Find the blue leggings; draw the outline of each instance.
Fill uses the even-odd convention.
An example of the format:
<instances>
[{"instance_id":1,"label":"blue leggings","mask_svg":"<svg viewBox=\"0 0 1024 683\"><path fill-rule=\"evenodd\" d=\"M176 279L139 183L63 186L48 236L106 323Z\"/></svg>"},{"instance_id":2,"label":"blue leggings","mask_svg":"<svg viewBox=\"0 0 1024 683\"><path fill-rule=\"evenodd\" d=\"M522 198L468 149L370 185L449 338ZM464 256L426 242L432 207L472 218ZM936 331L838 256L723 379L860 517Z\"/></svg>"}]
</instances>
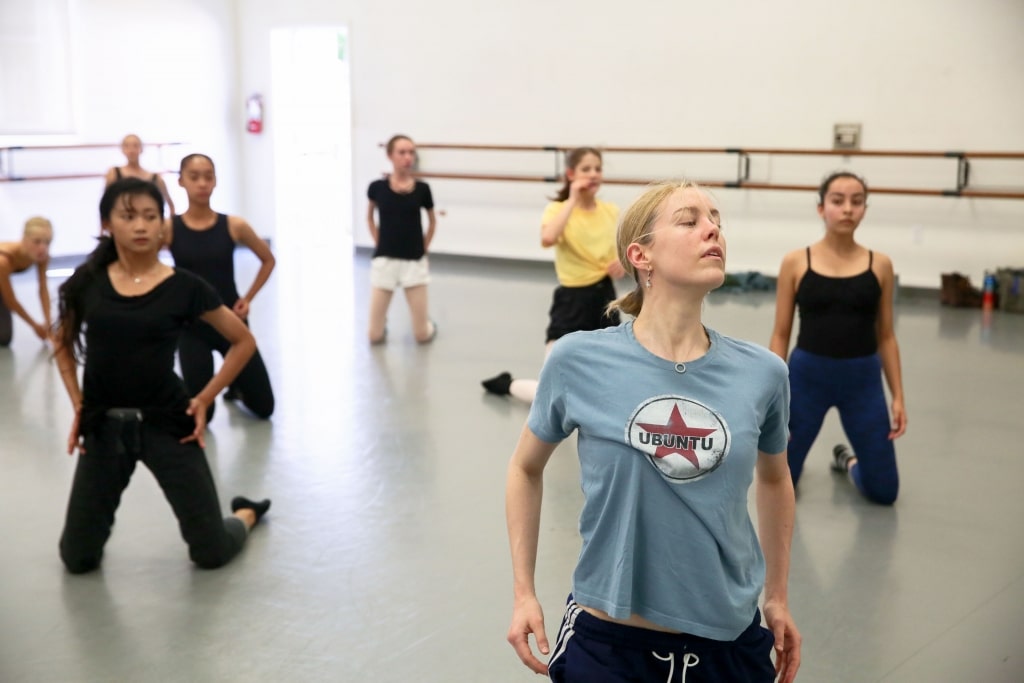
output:
<instances>
[{"instance_id":1,"label":"blue leggings","mask_svg":"<svg viewBox=\"0 0 1024 683\"><path fill-rule=\"evenodd\" d=\"M794 484L799 480L806 457L821 428L826 413L832 407L837 407L843 429L858 460L850 471L851 477L858 490L871 501L888 505L895 501L898 493L899 481L893 442L888 437L891 426L882 380L880 359L875 355L849 359L834 359L794 348L789 363L791 394L790 441L788 451L788 460Z\"/></svg>"}]
</instances>

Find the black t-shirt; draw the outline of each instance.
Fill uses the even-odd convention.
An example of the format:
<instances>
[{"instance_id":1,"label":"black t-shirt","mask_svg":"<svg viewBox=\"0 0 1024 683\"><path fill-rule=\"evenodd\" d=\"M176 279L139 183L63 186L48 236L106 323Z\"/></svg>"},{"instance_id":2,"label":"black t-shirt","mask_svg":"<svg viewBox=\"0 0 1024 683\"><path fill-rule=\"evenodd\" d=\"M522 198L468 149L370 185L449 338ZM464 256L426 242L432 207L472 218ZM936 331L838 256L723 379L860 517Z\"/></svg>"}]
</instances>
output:
<instances>
[{"instance_id":1,"label":"black t-shirt","mask_svg":"<svg viewBox=\"0 0 1024 683\"><path fill-rule=\"evenodd\" d=\"M228 215L219 213L212 228L193 229L186 225L180 215L175 215L172 220L173 237L170 250L176 266L183 268L199 276L212 285L224 303L229 307L234 305L239 298L234 275L234 261L235 243L228 228Z\"/></svg>"},{"instance_id":2,"label":"black t-shirt","mask_svg":"<svg viewBox=\"0 0 1024 683\"><path fill-rule=\"evenodd\" d=\"M398 193L391 189L388 178L373 181L370 185L366 196L377 205L379 220L379 240L373 255L408 260L418 260L425 255L421 209L431 210L434 206L429 184L417 180L409 193Z\"/></svg>"},{"instance_id":3,"label":"black t-shirt","mask_svg":"<svg viewBox=\"0 0 1024 683\"><path fill-rule=\"evenodd\" d=\"M142 409L146 420L156 422L176 435L185 436L194 429L194 419L185 413L190 398L181 379L174 373L174 356L181 330L205 313L220 307L221 301L210 285L192 273L179 269L149 292L139 296L123 296L115 292L105 268L86 291L83 302L83 323L85 339L85 362L83 386L82 434L88 434L107 409L117 407Z\"/></svg>"}]
</instances>

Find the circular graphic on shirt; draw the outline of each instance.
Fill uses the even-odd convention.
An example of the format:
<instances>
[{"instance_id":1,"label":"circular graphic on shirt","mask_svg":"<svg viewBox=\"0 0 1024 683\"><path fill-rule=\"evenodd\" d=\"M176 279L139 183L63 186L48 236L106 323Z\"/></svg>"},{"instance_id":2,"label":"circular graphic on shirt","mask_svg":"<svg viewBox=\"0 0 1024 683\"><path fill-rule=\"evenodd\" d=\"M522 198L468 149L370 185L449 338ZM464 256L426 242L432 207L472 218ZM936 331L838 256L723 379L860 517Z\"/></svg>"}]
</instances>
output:
<instances>
[{"instance_id":1,"label":"circular graphic on shirt","mask_svg":"<svg viewBox=\"0 0 1024 683\"><path fill-rule=\"evenodd\" d=\"M705 405L694 400L677 396L659 396L642 403L634 412L627 424L626 437L631 446L645 454L649 462L669 481L675 483L688 483L702 478L716 469L727 458L730 442L729 430L723 418Z\"/></svg>"}]
</instances>

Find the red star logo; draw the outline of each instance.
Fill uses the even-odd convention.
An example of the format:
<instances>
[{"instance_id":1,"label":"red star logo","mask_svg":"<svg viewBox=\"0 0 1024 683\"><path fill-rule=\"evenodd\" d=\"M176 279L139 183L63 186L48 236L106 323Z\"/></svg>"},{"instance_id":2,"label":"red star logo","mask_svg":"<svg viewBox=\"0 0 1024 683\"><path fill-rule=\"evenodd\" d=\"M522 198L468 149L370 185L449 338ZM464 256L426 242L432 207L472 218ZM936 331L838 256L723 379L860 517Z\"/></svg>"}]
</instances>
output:
<instances>
[{"instance_id":1,"label":"red star logo","mask_svg":"<svg viewBox=\"0 0 1024 683\"><path fill-rule=\"evenodd\" d=\"M672 453L677 453L681 455L695 467L700 468L698 459L692 447L682 448L679 446L693 443L691 437L698 438L714 433L717 428L691 428L687 426L679 410L678 405L674 405L667 425L659 425L647 423L635 423L646 431L653 434L672 435L680 438L670 440L669 445L659 445L655 453L655 458L662 458Z\"/></svg>"}]
</instances>

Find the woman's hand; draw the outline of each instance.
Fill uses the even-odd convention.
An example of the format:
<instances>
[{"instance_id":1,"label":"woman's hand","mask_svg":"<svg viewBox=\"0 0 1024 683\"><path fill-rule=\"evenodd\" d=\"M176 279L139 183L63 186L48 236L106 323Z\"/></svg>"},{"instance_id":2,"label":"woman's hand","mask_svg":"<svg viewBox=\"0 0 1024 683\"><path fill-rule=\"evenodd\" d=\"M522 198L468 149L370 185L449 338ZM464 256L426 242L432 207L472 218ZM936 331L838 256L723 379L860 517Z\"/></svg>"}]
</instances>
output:
<instances>
[{"instance_id":1,"label":"woman's hand","mask_svg":"<svg viewBox=\"0 0 1024 683\"><path fill-rule=\"evenodd\" d=\"M249 301L243 297L240 297L235 303L232 308L232 310L241 320L246 320L249 312Z\"/></svg>"},{"instance_id":2,"label":"woman's hand","mask_svg":"<svg viewBox=\"0 0 1024 683\"><path fill-rule=\"evenodd\" d=\"M591 190L594 184L591 180L582 177L578 177L570 183L569 190L569 199L573 200L574 202L579 200L581 192L585 190Z\"/></svg>"},{"instance_id":3,"label":"woman's hand","mask_svg":"<svg viewBox=\"0 0 1024 683\"><path fill-rule=\"evenodd\" d=\"M186 413L194 418L195 422L195 428L192 434L180 440L181 444L196 441L201 448L205 448L204 434L206 425L208 404L202 399L198 396L191 398Z\"/></svg>"},{"instance_id":4,"label":"woman's hand","mask_svg":"<svg viewBox=\"0 0 1024 683\"><path fill-rule=\"evenodd\" d=\"M902 399L894 399L891 406L892 422L892 429L889 434L889 439L892 440L902 436L906 430L908 421L904 405Z\"/></svg>"},{"instance_id":5,"label":"woman's hand","mask_svg":"<svg viewBox=\"0 0 1024 683\"><path fill-rule=\"evenodd\" d=\"M798 631L787 606L771 602L766 602L763 610L767 628L772 631L775 638L775 665L778 683L791 683L795 678L800 665L802 637Z\"/></svg>"},{"instance_id":6,"label":"woman's hand","mask_svg":"<svg viewBox=\"0 0 1024 683\"><path fill-rule=\"evenodd\" d=\"M76 447L80 455L85 453L84 441L81 437L80 433L81 411L81 407L75 410L72 426L68 437L67 446L67 451L68 455L73 455Z\"/></svg>"},{"instance_id":7,"label":"woman's hand","mask_svg":"<svg viewBox=\"0 0 1024 683\"><path fill-rule=\"evenodd\" d=\"M515 602L512 620L507 637L508 641L512 646L523 663L535 673L548 675L548 666L535 656L530 646L529 637L532 632L537 643L538 648L543 655L549 654L549 644L546 636L542 609L536 597L532 596Z\"/></svg>"},{"instance_id":8,"label":"woman's hand","mask_svg":"<svg viewBox=\"0 0 1024 683\"><path fill-rule=\"evenodd\" d=\"M33 330L39 339L45 342L49 340L50 336L50 330L46 325L38 323L33 322L31 325Z\"/></svg>"}]
</instances>

